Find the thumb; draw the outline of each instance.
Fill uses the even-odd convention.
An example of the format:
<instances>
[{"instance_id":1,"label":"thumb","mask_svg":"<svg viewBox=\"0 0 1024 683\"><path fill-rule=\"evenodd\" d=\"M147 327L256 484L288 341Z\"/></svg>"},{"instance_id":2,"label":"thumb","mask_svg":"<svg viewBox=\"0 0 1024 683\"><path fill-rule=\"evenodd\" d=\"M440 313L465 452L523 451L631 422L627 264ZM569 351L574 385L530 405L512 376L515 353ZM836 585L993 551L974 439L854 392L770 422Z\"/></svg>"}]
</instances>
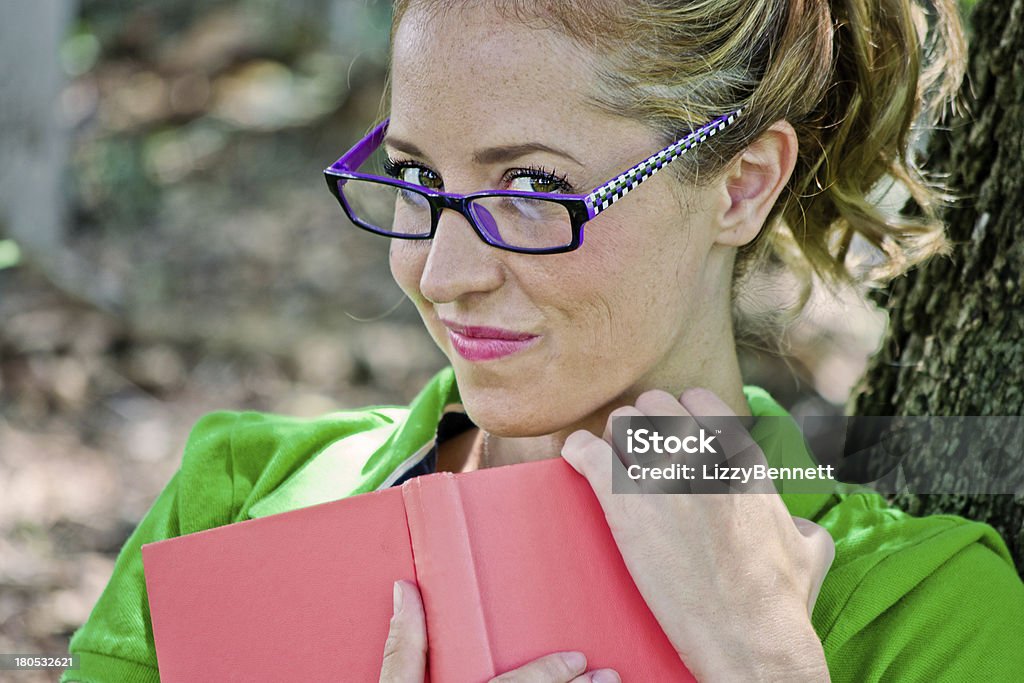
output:
<instances>
[{"instance_id":1,"label":"thumb","mask_svg":"<svg viewBox=\"0 0 1024 683\"><path fill-rule=\"evenodd\" d=\"M423 683L425 677L427 644L425 618L421 597L414 583L402 580L394 583L394 611L385 645L380 679L380 683Z\"/></svg>"}]
</instances>

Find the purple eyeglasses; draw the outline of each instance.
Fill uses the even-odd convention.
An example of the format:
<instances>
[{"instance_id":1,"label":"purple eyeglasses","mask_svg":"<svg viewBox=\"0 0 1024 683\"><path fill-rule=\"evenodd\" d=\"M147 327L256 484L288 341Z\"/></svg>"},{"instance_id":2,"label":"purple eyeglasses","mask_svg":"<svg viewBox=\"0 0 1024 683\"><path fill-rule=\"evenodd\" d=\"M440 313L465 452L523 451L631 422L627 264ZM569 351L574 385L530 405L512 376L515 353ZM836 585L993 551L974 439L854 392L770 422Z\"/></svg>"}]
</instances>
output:
<instances>
[{"instance_id":1,"label":"purple eyeglasses","mask_svg":"<svg viewBox=\"0 0 1024 683\"><path fill-rule=\"evenodd\" d=\"M533 192L517 190L497 190L463 194L442 192L395 178L357 172L383 144L389 121L383 121L324 172L328 186L353 224L376 234L403 239L432 239L443 209L452 209L464 216L481 239L494 247L520 253L549 254L569 252L581 246L585 224L670 163L735 121L742 111L736 110L700 127L621 174L583 195Z\"/></svg>"}]
</instances>

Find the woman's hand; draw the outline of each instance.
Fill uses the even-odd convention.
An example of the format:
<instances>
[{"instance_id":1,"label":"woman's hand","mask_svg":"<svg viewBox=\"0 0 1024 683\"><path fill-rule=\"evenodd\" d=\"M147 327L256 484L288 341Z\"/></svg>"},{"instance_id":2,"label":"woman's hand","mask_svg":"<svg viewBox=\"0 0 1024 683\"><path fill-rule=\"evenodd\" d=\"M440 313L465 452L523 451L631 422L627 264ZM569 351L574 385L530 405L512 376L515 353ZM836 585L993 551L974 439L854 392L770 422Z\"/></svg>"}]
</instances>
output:
<instances>
[{"instance_id":1,"label":"woman's hand","mask_svg":"<svg viewBox=\"0 0 1024 683\"><path fill-rule=\"evenodd\" d=\"M419 591L413 583L399 580L395 583L394 610L385 647L380 683L422 683L425 676L427 648L425 616ZM586 657L580 652L562 652L544 656L517 669L491 679L490 683L620 683L620 677L609 668L586 673Z\"/></svg>"},{"instance_id":2,"label":"woman's hand","mask_svg":"<svg viewBox=\"0 0 1024 683\"><path fill-rule=\"evenodd\" d=\"M710 416L738 418L712 391L696 389L685 392L678 401L665 391L647 391L631 407L618 408L610 415L603 440L584 430L572 433L564 445L562 456L589 481L602 506L614 538L637 587L687 667L701 682L746 680L827 681L829 677L822 646L811 625L810 615L825 575L834 557L834 544L825 529L805 519L792 517L769 481L763 493L655 494L612 494L612 418L622 416ZM764 464L764 455L744 430L729 429L723 436L728 456L740 452Z\"/></svg>"}]
</instances>

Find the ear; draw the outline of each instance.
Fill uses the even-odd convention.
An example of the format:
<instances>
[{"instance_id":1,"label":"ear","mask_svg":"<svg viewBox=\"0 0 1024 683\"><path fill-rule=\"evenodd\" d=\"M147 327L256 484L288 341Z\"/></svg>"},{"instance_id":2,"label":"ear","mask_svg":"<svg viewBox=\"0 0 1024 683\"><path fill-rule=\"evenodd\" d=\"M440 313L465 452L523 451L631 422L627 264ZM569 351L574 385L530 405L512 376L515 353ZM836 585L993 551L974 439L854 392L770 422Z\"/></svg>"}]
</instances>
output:
<instances>
[{"instance_id":1,"label":"ear","mask_svg":"<svg viewBox=\"0 0 1024 683\"><path fill-rule=\"evenodd\" d=\"M719 220L720 230L716 239L717 244L739 247L752 241L759 233L768 215L789 178L795 165L798 149L797 136L792 126L786 120L780 120L771 126L742 152L727 171L724 182L729 201Z\"/></svg>"}]
</instances>

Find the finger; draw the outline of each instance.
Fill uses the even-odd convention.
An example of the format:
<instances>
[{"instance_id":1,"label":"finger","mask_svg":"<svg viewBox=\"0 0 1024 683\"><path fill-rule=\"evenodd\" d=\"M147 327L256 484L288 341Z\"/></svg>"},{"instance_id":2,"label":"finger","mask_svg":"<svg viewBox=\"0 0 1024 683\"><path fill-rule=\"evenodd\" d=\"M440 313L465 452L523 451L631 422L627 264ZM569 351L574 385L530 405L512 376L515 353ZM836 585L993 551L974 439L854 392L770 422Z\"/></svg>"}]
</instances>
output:
<instances>
[{"instance_id":1,"label":"finger","mask_svg":"<svg viewBox=\"0 0 1024 683\"><path fill-rule=\"evenodd\" d=\"M723 401L715 394L709 390L701 388L693 388L685 391L680 397L681 404L697 421L707 428L716 428L729 427L723 430L718 439L730 454L746 453L750 444L755 444L747 431L753 424L753 418L741 418Z\"/></svg>"},{"instance_id":2,"label":"finger","mask_svg":"<svg viewBox=\"0 0 1024 683\"><path fill-rule=\"evenodd\" d=\"M747 429L753 424L754 418L747 416L740 418L725 402L709 389L698 387L694 387L683 392L680 396L679 401L687 411L695 417L706 416L718 416L734 418Z\"/></svg>"},{"instance_id":3,"label":"finger","mask_svg":"<svg viewBox=\"0 0 1024 683\"><path fill-rule=\"evenodd\" d=\"M425 618L421 597L414 583L402 580L394 583L394 611L385 645L380 679L380 683L422 683L425 677L427 644Z\"/></svg>"},{"instance_id":4,"label":"finger","mask_svg":"<svg viewBox=\"0 0 1024 683\"><path fill-rule=\"evenodd\" d=\"M577 679L586 668L586 656L580 652L561 652L544 656L529 663L513 671L504 673L495 678L491 679L490 683L569 683Z\"/></svg>"},{"instance_id":5,"label":"finger","mask_svg":"<svg viewBox=\"0 0 1024 683\"><path fill-rule=\"evenodd\" d=\"M626 475L625 467L615 455L613 448L608 442L585 430L578 430L569 436L563 446L561 453L563 457L573 468L587 479L602 505L605 506L612 491L613 466L616 471L616 481L621 485L616 488L621 493L638 491L636 483Z\"/></svg>"},{"instance_id":6,"label":"finger","mask_svg":"<svg viewBox=\"0 0 1024 683\"><path fill-rule=\"evenodd\" d=\"M652 424L642 418L649 417L676 417L689 415L685 409L676 398L667 392L660 390L650 390L641 394L637 399L634 406L624 406L615 410L609 415L603 435L604 440L615 445L618 453L626 453L625 445L619 442L623 437L625 429L614 428L614 418L631 418L627 424L634 428L652 428Z\"/></svg>"},{"instance_id":7,"label":"finger","mask_svg":"<svg viewBox=\"0 0 1024 683\"><path fill-rule=\"evenodd\" d=\"M661 469L676 465L694 465L685 452L663 450L659 451L652 447L636 452L627 447L631 434L646 437L644 443L654 435L662 437L676 437L681 441L692 434L696 434L699 426L674 396L661 390L651 390L643 393L636 399L635 406L626 406L615 410L609 417L604 434L605 440L613 443L616 453L627 468L632 465ZM638 490L645 493L686 493L691 490L688 481L681 478L669 478L649 479L645 478L638 481Z\"/></svg>"},{"instance_id":8,"label":"finger","mask_svg":"<svg viewBox=\"0 0 1024 683\"><path fill-rule=\"evenodd\" d=\"M644 414L633 406L623 406L614 410L609 414L602 437L604 441L612 445L615 455L625 467L636 464L640 464L638 460L628 447L628 434L630 429L652 429L651 425Z\"/></svg>"},{"instance_id":9,"label":"finger","mask_svg":"<svg viewBox=\"0 0 1024 683\"><path fill-rule=\"evenodd\" d=\"M799 517L792 517L799 532L812 544L813 569L814 573L811 578L811 588L808 601L808 615L812 614L822 585L835 556L835 544L830 534L821 526L809 520Z\"/></svg>"},{"instance_id":10,"label":"finger","mask_svg":"<svg viewBox=\"0 0 1024 683\"><path fill-rule=\"evenodd\" d=\"M626 430L618 423L617 419L627 418L629 426L636 428L651 426L645 421L646 415L634 406L623 406L614 410L609 414L602 437L607 442L614 445L617 451L626 452L625 443L621 441Z\"/></svg>"},{"instance_id":11,"label":"finger","mask_svg":"<svg viewBox=\"0 0 1024 683\"><path fill-rule=\"evenodd\" d=\"M572 679L571 683L621 683L621 678L616 671L609 669L601 669L595 671L586 673L576 678Z\"/></svg>"},{"instance_id":12,"label":"finger","mask_svg":"<svg viewBox=\"0 0 1024 683\"><path fill-rule=\"evenodd\" d=\"M649 416L689 416L690 414L675 396L662 390L650 390L641 394L635 402L636 409Z\"/></svg>"},{"instance_id":13,"label":"finger","mask_svg":"<svg viewBox=\"0 0 1024 683\"><path fill-rule=\"evenodd\" d=\"M729 406L710 390L699 388L686 390L680 397L680 402L707 431L713 432L722 448L719 461L722 465L747 469L759 466L766 467L768 464L763 452L747 431L753 424L752 418L739 418ZM765 478L751 478L746 485L742 485L733 481L730 490L755 493L777 493L772 479Z\"/></svg>"}]
</instances>

